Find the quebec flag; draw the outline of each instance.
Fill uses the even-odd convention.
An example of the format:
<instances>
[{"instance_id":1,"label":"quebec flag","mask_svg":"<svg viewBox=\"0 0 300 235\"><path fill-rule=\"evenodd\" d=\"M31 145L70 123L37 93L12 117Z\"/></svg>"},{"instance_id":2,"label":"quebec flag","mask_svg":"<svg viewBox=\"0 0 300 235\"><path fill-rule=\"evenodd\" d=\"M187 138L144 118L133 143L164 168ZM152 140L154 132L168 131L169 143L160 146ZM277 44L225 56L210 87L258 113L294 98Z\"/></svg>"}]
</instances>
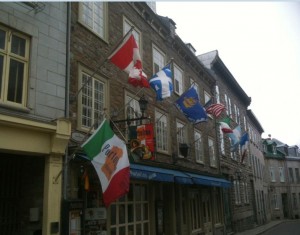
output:
<instances>
[{"instance_id":1,"label":"quebec flag","mask_svg":"<svg viewBox=\"0 0 300 235\"><path fill-rule=\"evenodd\" d=\"M181 95L175 103L176 107L188 118L188 120L195 124L207 121L207 115L204 109L200 104L198 94L194 86L191 86L185 93Z\"/></svg>"},{"instance_id":2,"label":"quebec flag","mask_svg":"<svg viewBox=\"0 0 300 235\"><path fill-rule=\"evenodd\" d=\"M172 77L172 73L170 68L170 64L168 64L168 65L154 75L152 77L149 81L150 85L154 90L156 93L156 99L160 101L161 101L165 98L170 97L173 91Z\"/></svg>"}]
</instances>

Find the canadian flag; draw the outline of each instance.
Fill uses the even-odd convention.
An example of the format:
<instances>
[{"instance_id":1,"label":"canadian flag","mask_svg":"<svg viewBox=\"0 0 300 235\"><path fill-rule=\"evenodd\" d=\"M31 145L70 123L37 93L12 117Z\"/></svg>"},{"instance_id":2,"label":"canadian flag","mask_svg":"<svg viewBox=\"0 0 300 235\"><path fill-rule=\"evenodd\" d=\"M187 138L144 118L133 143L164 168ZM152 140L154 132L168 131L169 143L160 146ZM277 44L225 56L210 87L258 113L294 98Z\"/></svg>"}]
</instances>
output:
<instances>
[{"instance_id":1,"label":"canadian flag","mask_svg":"<svg viewBox=\"0 0 300 235\"><path fill-rule=\"evenodd\" d=\"M150 87L146 74L142 71L142 63L141 58L139 53L139 49L132 33L126 36L123 41L118 47L108 58L115 65L129 74L129 77L128 82L134 86L149 87Z\"/></svg>"}]
</instances>

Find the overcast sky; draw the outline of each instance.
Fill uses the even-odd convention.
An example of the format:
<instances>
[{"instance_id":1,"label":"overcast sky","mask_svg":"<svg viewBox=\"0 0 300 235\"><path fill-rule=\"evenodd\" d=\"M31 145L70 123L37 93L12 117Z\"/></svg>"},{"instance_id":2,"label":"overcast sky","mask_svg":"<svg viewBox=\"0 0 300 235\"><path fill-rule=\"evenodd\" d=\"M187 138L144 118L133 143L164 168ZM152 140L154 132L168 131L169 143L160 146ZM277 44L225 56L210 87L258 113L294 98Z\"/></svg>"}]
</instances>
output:
<instances>
[{"instance_id":1,"label":"overcast sky","mask_svg":"<svg viewBox=\"0 0 300 235\"><path fill-rule=\"evenodd\" d=\"M228 69L246 93L252 100L250 107L265 131L262 136L265 138L270 134L275 138L289 145L300 145L300 16L300 2L280 2L276 1L262 2L206 2L202 1L184 2L158 1L156 5L157 14L171 18L176 24L176 32L184 42L191 43L196 50L196 56L217 49L220 57Z\"/></svg>"}]
</instances>

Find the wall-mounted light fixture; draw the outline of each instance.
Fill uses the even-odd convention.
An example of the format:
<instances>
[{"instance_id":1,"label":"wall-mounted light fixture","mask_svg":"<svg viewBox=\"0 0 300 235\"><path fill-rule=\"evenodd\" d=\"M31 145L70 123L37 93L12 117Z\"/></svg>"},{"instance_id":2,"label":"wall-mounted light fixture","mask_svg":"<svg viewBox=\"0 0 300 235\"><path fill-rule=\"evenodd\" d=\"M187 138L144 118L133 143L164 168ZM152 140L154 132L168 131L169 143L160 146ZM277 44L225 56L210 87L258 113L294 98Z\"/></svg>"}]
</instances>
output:
<instances>
[{"instance_id":1,"label":"wall-mounted light fixture","mask_svg":"<svg viewBox=\"0 0 300 235\"><path fill-rule=\"evenodd\" d=\"M127 111L127 117L126 119L118 120L111 120L115 123L120 123L125 122L129 125L131 121L137 121L141 120L148 119L148 117L144 117L144 114L147 109L148 104L148 100L145 98L144 93L139 100L139 104L140 110L142 114L141 117L133 118L129 118L128 113Z\"/></svg>"}]
</instances>

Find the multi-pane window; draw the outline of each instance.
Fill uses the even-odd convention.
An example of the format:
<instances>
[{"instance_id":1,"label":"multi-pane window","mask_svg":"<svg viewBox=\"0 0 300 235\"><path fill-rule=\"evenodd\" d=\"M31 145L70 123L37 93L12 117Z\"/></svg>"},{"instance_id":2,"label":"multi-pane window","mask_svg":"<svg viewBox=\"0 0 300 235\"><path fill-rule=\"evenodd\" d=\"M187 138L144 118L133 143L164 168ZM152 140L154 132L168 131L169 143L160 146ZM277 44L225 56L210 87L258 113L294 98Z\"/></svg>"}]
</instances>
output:
<instances>
[{"instance_id":1,"label":"multi-pane window","mask_svg":"<svg viewBox=\"0 0 300 235\"><path fill-rule=\"evenodd\" d=\"M191 87L193 84L195 88L198 95L199 101L200 99L200 90L199 86L195 81L194 79L190 77L190 83Z\"/></svg>"},{"instance_id":2,"label":"multi-pane window","mask_svg":"<svg viewBox=\"0 0 300 235\"><path fill-rule=\"evenodd\" d=\"M154 46L152 47L153 59L153 74L154 74L161 70L165 65L165 57L164 53L162 53L159 49Z\"/></svg>"},{"instance_id":3,"label":"multi-pane window","mask_svg":"<svg viewBox=\"0 0 300 235\"><path fill-rule=\"evenodd\" d=\"M79 112L81 115L81 121L80 126L84 129L89 129L93 126L95 128L100 124L104 117L103 111L106 106L107 98L106 100L107 90L107 84L105 80L98 77L91 77L88 72L81 69L80 73L80 88L82 88L81 95L81 104L79 107Z\"/></svg>"},{"instance_id":4,"label":"multi-pane window","mask_svg":"<svg viewBox=\"0 0 300 235\"><path fill-rule=\"evenodd\" d=\"M30 39L26 36L19 33L13 30L6 28L0 26L0 103L4 103L17 106L25 107L26 104L28 76L29 58L29 49Z\"/></svg>"},{"instance_id":5,"label":"multi-pane window","mask_svg":"<svg viewBox=\"0 0 300 235\"><path fill-rule=\"evenodd\" d=\"M298 206L296 193L292 193L293 201L293 207L294 209L298 209Z\"/></svg>"},{"instance_id":6,"label":"multi-pane window","mask_svg":"<svg viewBox=\"0 0 300 235\"><path fill-rule=\"evenodd\" d=\"M221 128L222 127L219 127L220 139L220 146L221 154L225 156L225 147L224 134Z\"/></svg>"},{"instance_id":7,"label":"multi-pane window","mask_svg":"<svg viewBox=\"0 0 300 235\"><path fill-rule=\"evenodd\" d=\"M156 111L155 114L155 120L156 126L155 124L156 130L156 146L158 151L167 152L168 150L168 125L167 116L160 112Z\"/></svg>"},{"instance_id":8,"label":"multi-pane window","mask_svg":"<svg viewBox=\"0 0 300 235\"><path fill-rule=\"evenodd\" d=\"M140 183L131 183L129 193L115 202L111 204L110 209L111 213L110 214L111 221L110 228L110 234L118 235L129 234L143 234L148 235L150 234L149 203L149 198L148 185Z\"/></svg>"},{"instance_id":9,"label":"multi-pane window","mask_svg":"<svg viewBox=\"0 0 300 235\"><path fill-rule=\"evenodd\" d=\"M273 195L273 208L275 209L279 209L278 195L275 193Z\"/></svg>"},{"instance_id":10,"label":"multi-pane window","mask_svg":"<svg viewBox=\"0 0 300 235\"><path fill-rule=\"evenodd\" d=\"M213 139L209 138L208 139L209 155L210 162L210 166L215 167L216 167L216 156L214 143Z\"/></svg>"},{"instance_id":11,"label":"multi-pane window","mask_svg":"<svg viewBox=\"0 0 300 235\"><path fill-rule=\"evenodd\" d=\"M277 153L276 149L276 145L272 145L272 151L274 155Z\"/></svg>"},{"instance_id":12,"label":"multi-pane window","mask_svg":"<svg viewBox=\"0 0 300 235\"><path fill-rule=\"evenodd\" d=\"M199 192L195 191L196 192L190 192L189 196L190 206L190 210L191 214L190 219L191 217L191 227L193 232L195 232L201 229L201 197Z\"/></svg>"},{"instance_id":13,"label":"multi-pane window","mask_svg":"<svg viewBox=\"0 0 300 235\"><path fill-rule=\"evenodd\" d=\"M248 184L246 181L244 184L244 188L245 196L244 194L245 203L249 203L249 197Z\"/></svg>"},{"instance_id":14,"label":"multi-pane window","mask_svg":"<svg viewBox=\"0 0 300 235\"><path fill-rule=\"evenodd\" d=\"M133 28L132 33L138 46L138 48L141 48L141 38L140 34L141 36L140 30L139 32L135 26L134 29ZM126 19L124 19L123 24L123 32L124 36L130 29L131 31L132 26L134 26L131 22Z\"/></svg>"},{"instance_id":15,"label":"multi-pane window","mask_svg":"<svg viewBox=\"0 0 300 235\"><path fill-rule=\"evenodd\" d=\"M184 157L180 152L179 150L180 144L186 143L186 139L187 135L186 131L185 124L182 123L178 121L176 123L177 137L178 149L179 157Z\"/></svg>"},{"instance_id":16,"label":"multi-pane window","mask_svg":"<svg viewBox=\"0 0 300 235\"><path fill-rule=\"evenodd\" d=\"M175 63L174 66L174 90L176 94L181 95L183 92L183 72Z\"/></svg>"},{"instance_id":17,"label":"multi-pane window","mask_svg":"<svg viewBox=\"0 0 300 235\"><path fill-rule=\"evenodd\" d=\"M240 182L238 180L234 180L234 187L235 203L236 205L241 204L241 199L240 186Z\"/></svg>"},{"instance_id":18,"label":"multi-pane window","mask_svg":"<svg viewBox=\"0 0 300 235\"><path fill-rule=\"evenodd\" d=\"M288 168L290 181L292 183L294 183L294 178L293 169L292 168Z\"/></svg>"},{"instance_id":19,"label":"multi-pane window","mask_svg":"<svg viewBox=\"0 0 300 235\"><path fill-rule=\"evenodd\" d=\"M215 93L216 103L220 103L220 95L219 88L216 84L215 89Z\"/></svg>"},{"instance_id":20,"label":"multi-pane window","mask_svg":"<svg viewBox=\"0 0 300 235\"><path fill-rule=\"evenodd\" d=\"M141 117L142 114L141 113L139 104L138 100L134 98L128 94L125 97L125 105L127 105L126 112L126 117L130 119L137 118ZM137 121L133 121L129 123L131 124L129 125L138 125Z\"/></svg>"},{"instance_id":21,"label":"multi-pane window","mask_svg":"<svg viewBox=\"0 0 300 235\"><path fill-rule=\"evenodd\" d=\"M284 168L283 167L279 167L279 172L280 182L285 182L284 172Z\"/></svg>"},{"instance_id":22,"label":"multi-pane window","mask_svg":"<svg viewBox=\"0 0 300 235\"><path fill-rule=\"evenodd\" d=\"M81 23L103 39L107 39L107 28L106 30L107 24L107 12L106 7L107 9L107 3L100 1L96 1L94 2L80 2L79 5L79 20Z\"/></svg>"},{"instance_id":23,"label":"multi-pane window","mask_svg":"<svg viewBox=\"0 0 300 235\"><path fill-rule=\"evenodd\" d=\"M299 172L299 168L295 168L296 182L299 183L300 183L300 177Z\"/></svg>"},{"instance_id":24,"label":"multi-pane window","mask_svg":"<svg viewBox=\"0 0 300 235\"><path fill-rule=\"evenodd\" d=\"M203 163L204 161L203 145L202 136L200 132L195 130L194 135L194 140L195 152L195 156L196 162Z\"/></svg>"},{"instance_id":25,"label":"multi-pane window","mask_svg":"<svg viewBox=\"0 0 300 235\"><path fill-rule=\"evenodd\" d=\"M271 182L275 182L276 181L275 176L274 167L270 167L269 169L270 173L270 176Z\"/></svg>"}]
</instances>

